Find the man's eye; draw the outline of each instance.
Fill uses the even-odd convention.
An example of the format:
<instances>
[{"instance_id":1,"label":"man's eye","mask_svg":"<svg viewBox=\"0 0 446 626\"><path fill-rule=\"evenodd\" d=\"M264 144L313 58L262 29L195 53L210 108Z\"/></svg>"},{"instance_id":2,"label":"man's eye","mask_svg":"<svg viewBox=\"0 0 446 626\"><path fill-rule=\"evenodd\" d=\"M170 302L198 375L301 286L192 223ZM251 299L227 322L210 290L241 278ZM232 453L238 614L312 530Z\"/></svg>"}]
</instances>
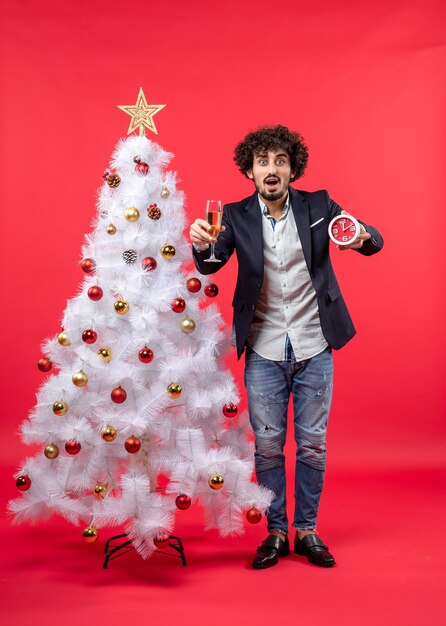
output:
<instances>
[{"instance_id":1,"label":"man's eye","mask_svg":"<svg viewBox=\"0 0 446 626\"><path fill-rule=\"evenodd\" d=\"M278 165L282 165L286 162L282 159L278 159L280 160L277 160L276 164Z\"/></svg>"}]
</instances>

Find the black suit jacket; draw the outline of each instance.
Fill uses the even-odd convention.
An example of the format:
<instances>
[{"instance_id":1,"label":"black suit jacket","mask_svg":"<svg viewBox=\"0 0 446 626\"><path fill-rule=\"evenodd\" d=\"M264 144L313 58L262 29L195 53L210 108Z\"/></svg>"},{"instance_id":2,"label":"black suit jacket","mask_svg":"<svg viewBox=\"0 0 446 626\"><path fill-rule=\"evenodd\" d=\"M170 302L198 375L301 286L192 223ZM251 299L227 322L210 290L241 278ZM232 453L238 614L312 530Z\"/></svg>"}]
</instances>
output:
<instances>
[{"instance_id":1,"label":"black suit jacket","mask_svg":"<svg viewBox=\"0 0 446 626\"><path fill-rule=\"evenodd\" d=\"M322 331L329 345L335 349L339 349L349 341L356 332L343 298L329 256L329 246L328 225L332 218L339 214L343 209L331 199L326 190L313 192L299 191L289 187L290 199L306 263L317 297ZM215 253L222 263L207 263L202 261L209 256L209 249L203 252L193 251L196 268L202 275L211 274L220 269L228 260L235 250L238 260L238 276L233 300L237 355L239 359L243 352L249 328L252 323L263 280L264 268L262 226L262 216L257 193L241 201L225 205L223 219L224 231L220 233L215 246ZM372 236L357 250L360 254L369 256L378 252L383 246L383 239L376 229L358 220Z\"/></svg>"}]
</instances>

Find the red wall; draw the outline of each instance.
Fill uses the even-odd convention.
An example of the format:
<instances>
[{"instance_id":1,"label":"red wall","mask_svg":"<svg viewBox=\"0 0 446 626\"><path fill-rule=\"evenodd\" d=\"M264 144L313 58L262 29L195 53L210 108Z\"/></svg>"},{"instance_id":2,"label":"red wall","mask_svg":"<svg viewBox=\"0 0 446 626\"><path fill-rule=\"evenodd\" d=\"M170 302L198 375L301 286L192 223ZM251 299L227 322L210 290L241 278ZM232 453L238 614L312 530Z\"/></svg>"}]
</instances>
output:
<instances>
[{"instance_id":1,"label":"red wall","mask_svg":"<svg viewBox=\"0 0 446 626\"><path fill-rule=\"evenodd\" d=\"M264 123L283 123L302 133L311 149L308 173L295 186L310 190L326 187L340 205L381 230L385 240L385 251L371 259L332 250L338 276L359 335L335 357L336 378L330 437L332 464L441 464L444 429L444 283L445 99L444 60L445 4L440 0L313 1L287 0L280 2L138 0L125 4L116 0L62 3L51 0L11 0L4 2L0 40L2 48L0 154L1 165L2 343L2 400L3 434L0 445L3 460L18 464L26 452L16 436L18 425L27 415L43 375L36 369L40 340L58 331L62 311L82 278L78 265L81 242L95 212L95 195L115 142L127 132L129 119L116 105L134 103L141 85L150 103L168 104L155 118L161 145L177 155L173 163L187 195L187 211L191 220L203 215L205 198L216 196L234 202L253 190L232 164L232 148L246 132ZM218 301L229 324L236 259L215 278L222 291ZM229 359L242 386L242 366Z\"/></svg>"}]
</instances>

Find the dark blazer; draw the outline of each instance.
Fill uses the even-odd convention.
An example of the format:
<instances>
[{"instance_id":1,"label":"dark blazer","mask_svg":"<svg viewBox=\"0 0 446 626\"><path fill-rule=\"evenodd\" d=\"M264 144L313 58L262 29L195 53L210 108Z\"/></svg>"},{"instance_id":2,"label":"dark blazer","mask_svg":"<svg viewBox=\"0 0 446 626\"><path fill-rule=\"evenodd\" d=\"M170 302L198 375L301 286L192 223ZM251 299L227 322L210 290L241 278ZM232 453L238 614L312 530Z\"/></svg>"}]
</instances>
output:
<instances>
[{"instance_id":1,"label":"dark blazer","mask_svg":"<svg viewBox=\"0 0 446 626\"><path fill-rule=\"evenodd\" d=\"M328 225L332 218L340 213L342 208L331 199L326 190L313 192L299 191L289 187L291 204L306 262L317 297L322 331L329 345L335 349L339 349L349 341L356 332L338 285L329 256L329 246ZM206 263L202 261L209 256L209 249L203 252L193 251L196 268L202 275L211 274L222 268L235 250L238 260L238 276L233 300L237 355L239 359L243 352L249 328L252 323L263 280L264 269L262 225L262 216L257 193L239 202L228 204L224 207L223 224L226 230L219 234L215 247L215 254L221 263ZM383 246L383 239L376 229L360 221L371 236L358 251L362 255L369 256L378 252Z\"/></svg>"}]
</instances>

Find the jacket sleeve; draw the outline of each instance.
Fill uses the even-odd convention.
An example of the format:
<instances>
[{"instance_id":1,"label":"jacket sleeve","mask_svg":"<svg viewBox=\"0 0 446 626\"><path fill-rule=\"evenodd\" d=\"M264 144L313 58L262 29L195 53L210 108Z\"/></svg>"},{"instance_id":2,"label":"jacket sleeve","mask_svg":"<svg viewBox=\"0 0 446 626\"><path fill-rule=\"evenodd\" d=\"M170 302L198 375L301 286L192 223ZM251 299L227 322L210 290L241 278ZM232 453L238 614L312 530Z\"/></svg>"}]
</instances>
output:
<instances>
[{"instance_id":1,"label":"jacket sleeve","mask_svg":"<svg viewBox=\"0 0 446 626\"><path fill-rule=\"evenodd\" d=\"M370 256L380 251L384 246L383 238L375 227L368 225L358 218L356 218L358 221L371 236L368 240L364 241L362 246L356 251L365 256ZM341 214L342 208L334 200L329 197L328 192L326 192L327 196L327 200L329 207L329 219L330 221L336 216Z\"/></svg>"},{"instance_id":2,"label":"jacket sleeve","mask_svg":"<svg viewBox=\"0 0 446 626\"><path fill-rule=\"evenodd\" d=\"M210 247L204 251L200 252L192 246L193 257L197 270L203 275L213 274L222 268L227 262L234 251L235 246L233 226L230 216L230 210L225 206L223 210L222 225L226 228L219 235L215 244L215 256L222 262L218 263L212 263L204 261L210 256Z\"/></svg>"}]
</instances>

